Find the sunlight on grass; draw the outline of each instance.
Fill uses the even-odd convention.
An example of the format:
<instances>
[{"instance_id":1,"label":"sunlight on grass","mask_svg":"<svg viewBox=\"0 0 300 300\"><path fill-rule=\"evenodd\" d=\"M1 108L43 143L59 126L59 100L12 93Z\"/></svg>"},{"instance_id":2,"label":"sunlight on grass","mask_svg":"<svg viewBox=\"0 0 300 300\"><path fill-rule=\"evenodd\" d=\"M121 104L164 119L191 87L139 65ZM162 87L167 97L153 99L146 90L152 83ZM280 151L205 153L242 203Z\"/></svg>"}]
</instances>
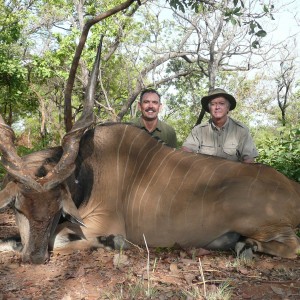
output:
<instances>
[{"instance_id":1,"label":"sunlight on grass","mask_svg":"<svg viewBox=\"0 0 300 300\"><path fill-rule=\"evenodd\" d=\"M215 285L206 291L206 297L203 296L204 294L203 288L198 287L200 286L195 286L188 290L183 291L183 295L188 299L190 300L194 299L217 300L230 300L232 296L232 289L229 283L230 282L224 282L218 287L215 286Z\"/></svg>"},{"instance_id":2,"label":"sunlight on grass","mask_svg":"<svg viewBox=\"0 0 300 300\"><path fill-rule=\"evenodd\" d=\"M147 282L143 279L139 279L139 280L133 283L128 283L125 285L122 284L116 285L114 291L105 293L105 298L103 299L121 300L128 299L157 299L158 295L158 290L154 287L152 286L148 287Z\"/></svg>"},{"instance_id":3,"label":"sunlight on grass","mask_svg":"<svg viewBox=\"0 0 300 300\"><path fill-rule=\"evenodd\" d=\"M255 263L253 259L251 259L243 257L238 257L233 260L235 261L230 261L226 262L226 267L231 267L235 268L244 267L250 267L254 265Z\"/></svg>"}]
</instances>

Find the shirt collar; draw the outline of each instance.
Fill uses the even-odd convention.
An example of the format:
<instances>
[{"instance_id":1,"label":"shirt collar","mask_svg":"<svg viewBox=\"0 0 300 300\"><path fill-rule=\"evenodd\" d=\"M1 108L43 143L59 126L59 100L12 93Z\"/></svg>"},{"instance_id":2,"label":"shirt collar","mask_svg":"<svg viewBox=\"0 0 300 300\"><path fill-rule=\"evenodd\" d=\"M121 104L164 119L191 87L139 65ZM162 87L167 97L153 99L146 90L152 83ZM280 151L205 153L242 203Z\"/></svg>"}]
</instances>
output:
<instances>
[{"instance_id":1,"label":"shirt collar","mask_svg":"<svg viewBox=\"0 0 300 300\"><path fill-rule=\"evenodd\" d=\"M217 127L212 121L212 119L209 120L209 121L211 125L213 130L220 131L222 130L223 132L229 125L229 119L231 118L227 117L227 119L224 125L220 128Z\"/></svg>"},{"instance_id":2,"label":"shirt collar","mask_svg":"<svg viewBox=\"0 0 300 300\"><path fill-rule=\"evenodd\" d=\"M159 118L156 126L156 127L152 132L152 133L156 131L156 130L160 132L162 131L162 123ZM141 128L146 130L147 131L148 131L145 126L143 120L141 116L139 120L140 126Z\"/></svg>"}]
</instances>

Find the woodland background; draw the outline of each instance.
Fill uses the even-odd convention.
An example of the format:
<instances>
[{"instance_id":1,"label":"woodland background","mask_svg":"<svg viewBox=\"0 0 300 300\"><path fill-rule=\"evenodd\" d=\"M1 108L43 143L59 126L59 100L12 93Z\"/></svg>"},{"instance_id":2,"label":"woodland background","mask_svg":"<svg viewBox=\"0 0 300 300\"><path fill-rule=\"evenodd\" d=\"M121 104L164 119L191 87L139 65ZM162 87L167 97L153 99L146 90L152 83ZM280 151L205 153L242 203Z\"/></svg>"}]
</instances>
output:
<instances>
[{"instance_id":1,"label":"woodland background","mask_svg":"<svg viewBox=\"0 0 300 300\"><path fill-rule=\"evenodd\" d=\"M101 68L95 102L95 111L97 122L114 121L127 121L137 115L137 99L142 88L156 87L162 95L164 107L160 117L173 126L178 134L179 147L199 118L205 121L208 116L201 112L200 100L212 87L222 87L237 97L238 105L230 116L248 124L260 154L258 161L272 166L300 183L300 122L299 57L297 41L299 37L300 21L295 1L221 0L216 1L194 0L128 1L112 0L108 1L60 0L0 0L0 112L5 120L16 131L19 153L24 154L59 144L63 136L81 112L85 89L94 59L100 35L104 35ZM70 70L79 46L84 38L82 52L74 81L74 87L70 90ZM283 14L294 24L292 32L279 30L284 21L280 21ZM125 4L126 8L112 14L113 10Z\"/></svg>"},{"instance_id":2,"label":"woodland background","mask_svg":"<svg viewBox=\"0 0 300 300\"><path fill-rule=\"evenodd\" d=\"M291 178L300 182L300 132L299 47L299 0L139 0L88 0L0 0L0 113L16 134L16 142L21 155L60 144L61 139L81 112L85 89L101 35L104 35L101 68L95 102L95 114L98 122L113 121L128 121L137 114L137 98L142 88L155 87L162 95L164 109L160 117L175 127L179 141L179 147L197 121L204 121L209 117L201 111L200 99L213 87L222 87L237 97L239 106L230 114L249 126L259 151L259 161L271 165ZM23 265L17 252L2 253L0 257L0 299L158 299L236 300L245 299L299 299L299 259L291 260L259 255L252 262L239 260L233 253L202 253L203 249L150 249L150 253L144 249L135 247L124 252L101 250L75 251L69 255L53 255L46 265ZM13 213L9 210L0 214L0 238L5 238L18 233ZM73 68L77 59L79 67Z\"/></svg>"}]
</instances>

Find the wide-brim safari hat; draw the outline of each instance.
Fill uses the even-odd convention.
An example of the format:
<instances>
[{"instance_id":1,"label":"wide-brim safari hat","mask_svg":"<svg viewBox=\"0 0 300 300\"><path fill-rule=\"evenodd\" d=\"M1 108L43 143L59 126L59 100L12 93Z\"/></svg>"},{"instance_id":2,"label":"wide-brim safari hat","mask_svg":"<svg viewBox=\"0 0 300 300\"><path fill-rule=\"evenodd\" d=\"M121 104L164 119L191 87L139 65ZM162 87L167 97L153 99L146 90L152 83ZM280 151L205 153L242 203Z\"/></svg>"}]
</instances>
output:
<instances>
[{"instance_id":1,"label":"wide-brim safari hat","mask_svg":"<svg viewBox=\"0 0 300 300\"><path fill-rule=\"evenodd\" d=\"M208 96L206 96L201 99L201 103L203 107L206 112L210 112L209 111L208 103L213 99L221 96L227 99L230 103L230 110L233 110L236 106L236 100L232 95L227 93L225 90L219 88L215 88L217 89L211 90L208 94Z\"/></svg>"}]
</instances>

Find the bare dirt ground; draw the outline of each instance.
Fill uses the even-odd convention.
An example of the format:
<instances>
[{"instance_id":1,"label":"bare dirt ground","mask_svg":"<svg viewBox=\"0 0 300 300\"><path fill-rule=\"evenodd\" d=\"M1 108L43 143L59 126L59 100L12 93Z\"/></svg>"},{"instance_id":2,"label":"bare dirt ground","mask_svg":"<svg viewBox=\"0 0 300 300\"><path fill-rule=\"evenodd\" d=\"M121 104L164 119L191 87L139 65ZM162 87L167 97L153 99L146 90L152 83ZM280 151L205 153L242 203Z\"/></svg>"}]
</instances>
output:
<instances>
[{"instance_id":1,"label":"bare dirt ground","mask_svg":"<svg viewBox=\"0 0 300 300\"><path fill-rule=\"evenodd\" d=\"M252 262L243 261L236 258L233 253L206 252L201 249L187 249L183 250L165 249L152 249L148 252L146 248L134 247L130 250L122 251L113 251L105 249L99 249L92 251L75 251L67 255L58 253L52 254L49 262L43 265L22 264L19 253L9 252L0 252L0 300L9 299L62 299L66 300L77 299L201 299L300 299L300 259L290 260L261 255L257 255ZM17 233L12 212L8 210L0 213L0 237L7 237Z\"/></svg>"}]
</instances>

